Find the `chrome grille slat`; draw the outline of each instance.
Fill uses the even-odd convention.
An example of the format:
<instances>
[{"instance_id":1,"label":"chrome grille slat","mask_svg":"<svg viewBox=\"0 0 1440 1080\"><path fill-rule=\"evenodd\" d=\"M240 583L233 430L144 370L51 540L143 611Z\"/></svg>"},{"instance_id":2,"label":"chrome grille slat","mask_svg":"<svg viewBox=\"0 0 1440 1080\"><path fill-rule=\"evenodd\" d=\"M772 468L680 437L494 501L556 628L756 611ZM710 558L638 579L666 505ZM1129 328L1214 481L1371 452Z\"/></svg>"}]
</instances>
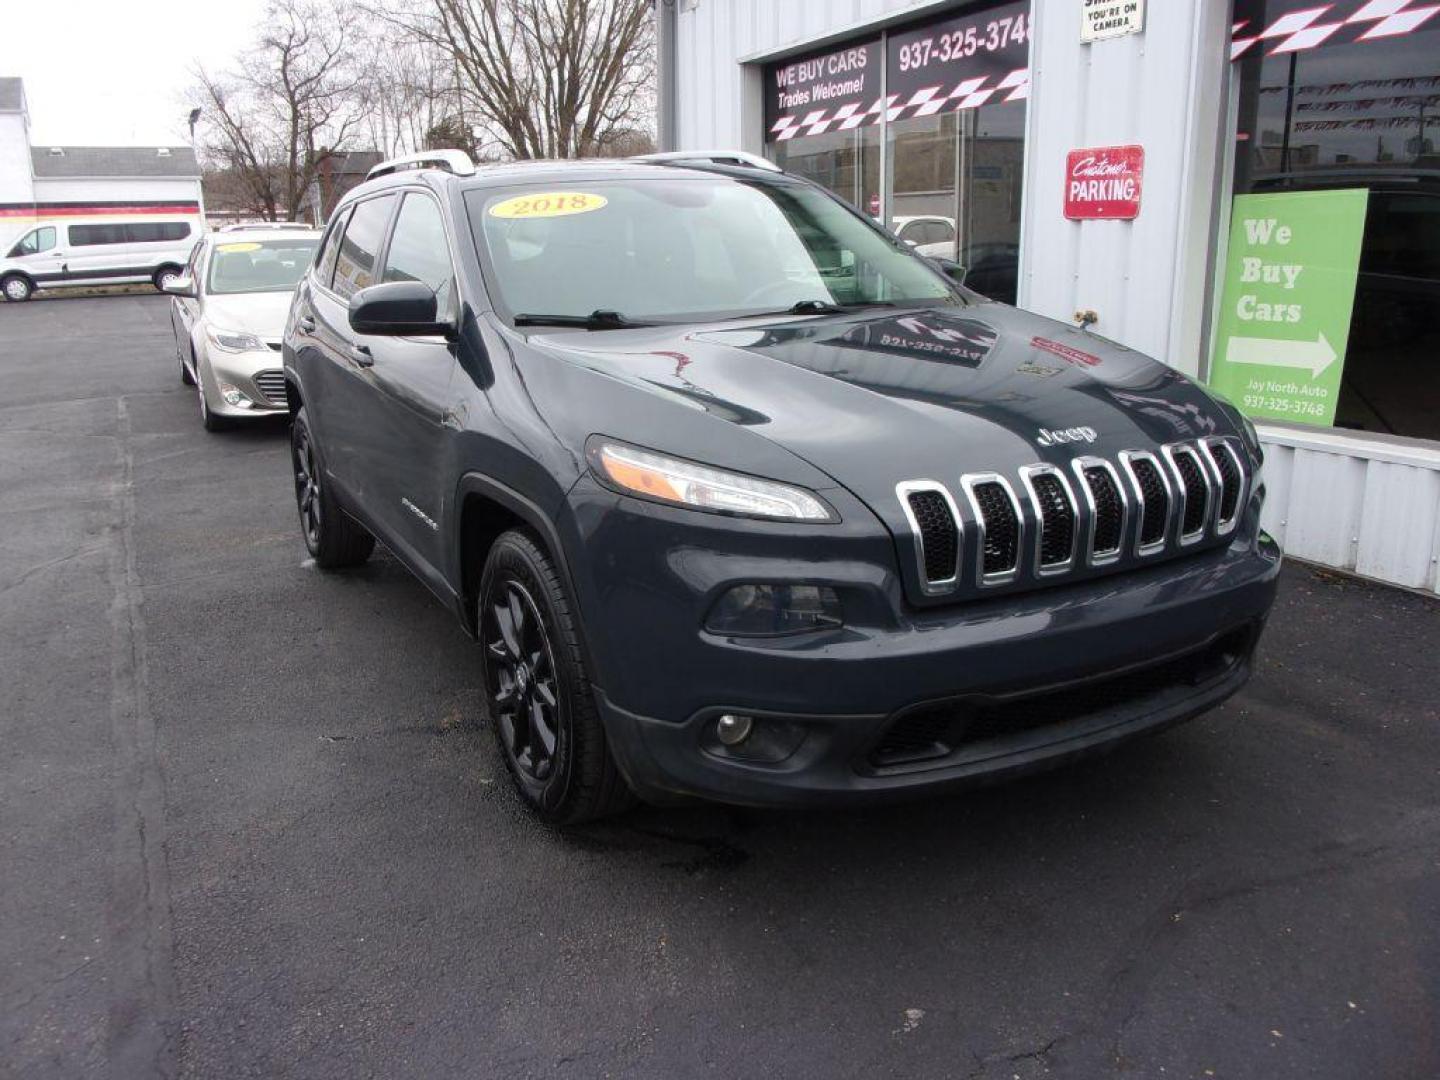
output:
<instances>
[{"instance_id":1,"label":"chrome grille slat","mask_svg":"<svg viewBox=\"0 0 1440 1080\"><path fill-rule=\"evenodd\" d=\"M1036 574L1049 575L1067 571L1073 563L1077 530L1077 506L1074 495L1062 471L1053 465L1025 466L1019 471L1035 512L1036 528L1034 555Z\"/></svg>"},{"instance_id":2,"label":"chrome grille slat","mask_svg":"<svg viewBox=\"0 0 1440 1080\"><path fill-rule=\"evenodd\" d=\"M936 595L952 591L958 582L959 557L963 549L963 534L960 515L948 490L940 483L930 480L907 481L896 486L896 493L911 529L922 588L927 594Z\"/></svg>"},{"instance_id":3,"label":"chrome grille slat","mask_svg":"<svg viewBox=\"0 0 1440 1080\"><path fill-rule=\"evenodd\" d=\"M1172 497L1170 482L1156 455L1148 451L1125 451L1120 454L1121 464L1132 483L1137 501L1135 551L1140 557L1163 551L1168 534Z\"/></svg>"},{"instance_id":4,"label":"chrome grille slat","mask_svg":"<svg viewBox=\"0 0 1440 1080\"><path fill-rule=\"evenodd\" d=\"M1214 482L1194 444L1180 443L1163 446L1162 454L1170 466L1177 485L1176 489L1179 505L1176 519L1179 523L1179 542L1182 546L1192 544L1203 538L1210 515Z\"/></svg>"},{"instance_id":5,"label":"chrome grille slat","mask_svg":"<svg viewBox=\"0 0 1440 1080\"><path fill-rule=\"evenodd\" d=\"M1219 485L1214 518L1214 527L1217 535L1227 535L1235 528L1245 503L1247 483L1243 460L1232 441L1224 438L1213 437L1201 441L1200 448L1212 466Z\"/></svg>"},{"instance_id":6,"label":"chrome grille slat","mask_svg":"<svg viewBox=\"0 0 1440 1080\"><path fill-rule=\"evenodd\" d=\"M1008 479L997 473L965 475L961 481L976 521L977 541L977 580L982 585L996 585L1014 580L1019 571L1024 539L1024 519L1019 502Z\"/></svg>"},{"instance_id":7,"label":"chrome grille slat","mask_svg":"<svg viewBox=\"0 0 1440 1080\"><path fill-rule=\"evenodd\" d=\"M1129 499L1119 474L1110 462L1101 457L1080 457L1072 462L1079 490L1085 502L1087 525L1083 547L1089 566L1104 565L1119 559L1124 549L1129 517Z\"/></svg>"}]
</instances>

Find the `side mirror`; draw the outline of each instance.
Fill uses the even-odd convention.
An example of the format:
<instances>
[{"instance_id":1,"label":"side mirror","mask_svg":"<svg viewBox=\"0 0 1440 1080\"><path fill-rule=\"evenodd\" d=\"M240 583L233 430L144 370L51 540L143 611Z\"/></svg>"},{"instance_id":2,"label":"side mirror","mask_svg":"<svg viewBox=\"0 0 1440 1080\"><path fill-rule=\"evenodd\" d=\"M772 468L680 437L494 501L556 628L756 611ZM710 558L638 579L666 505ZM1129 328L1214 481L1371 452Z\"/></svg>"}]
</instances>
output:
<instances>
[{"instance_id":1,"label":"side mirror","mask_svg":"<svg viewBox=\"0 0 1440 1080\"><path fill-rule=\"evenodd\" d=\"M183 276L164 282L163 291L167 294L181 297L196 298L197 294L194 280L188 276Z\"/></svg>"},{"instance_id":2,"label":"side mirror","mask_svg":"<svg viewBox=\"0 0 1440 1080\"><path fill-rule=\"evenodd\" d=\"M454 330L453 322L439 317L437 296L434 291L421 282L403 281L379 284L363 288L351 296L348 306L348 321L354 331L361 334L395 336L450 335Z\"/></svg>"}]
</instances>

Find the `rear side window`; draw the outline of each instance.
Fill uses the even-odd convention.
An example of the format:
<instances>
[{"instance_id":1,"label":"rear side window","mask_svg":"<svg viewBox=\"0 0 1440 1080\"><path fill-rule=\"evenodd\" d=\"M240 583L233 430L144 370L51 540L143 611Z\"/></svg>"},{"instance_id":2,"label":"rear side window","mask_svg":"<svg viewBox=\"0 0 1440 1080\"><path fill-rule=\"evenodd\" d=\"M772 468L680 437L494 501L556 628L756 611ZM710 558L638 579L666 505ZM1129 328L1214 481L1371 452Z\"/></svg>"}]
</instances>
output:
<instances>
[{"instance_id":1,"label":"rear side window","mask_svg":"<svg viewBox=\"0 0 1440 1080\"><path fill-rule=\"evenodd\" d=\"M52 226L48 226L34 229L24 237L12 248L8 254L11 258L42 253L55 247L56 241L56 228Z\"/></svg>"},{"instance_id":2,"label":"rear side window","mask_svg":"<svg viewBox=\"0 0 1440 1080\"><path fill-rule=\"evenodd\" d=\"M454 273L440 208L431 197L411 192L404 197L387 254L385 267L381 280L385 282L416 281L424 283L437 294L438 310L445 311L453 295Z\"/></svg>"},{"instance_id":3,"label":"rear side window","mask_svg":"<svg viewBox=\"0 0 1440 1080\"><path fill-rule=\"evenodd\" d=\"M316 280L328 288L334 272L340 245L339 239L343 232L350 210L346 208L337 213L322 241L321 246L316 258Z\"/></svg>"},{"instance_id":4,"label":"rear side window","mask_svg":"<svg viewBox=\"0 0 1440 1080\"><path fill-rule=\"evenodd\" d=\"M365 201L357 205L345 229L339 247L332 289L346 300L359 290L374 283L376 258L395 199L392 194Z\"/></svg>"},{"instance_id":5,"label":"rear side window","mask_svg":"<svg viewBox=\"0 0 1440 1080\"><path fill-rule=\"evenodd\" d=\"M69 241L72 246L93 246L117 244L126 242L124 225L119 224L93 224L89 225L69 225Z\"/></svg>"},{"instance_id":6,"label":"rear side window","mask_svg":"<svg viewBox=\"0 0 1440 1080\"><path fill-rule=\"evenodd\" d=\"M125 226L125 235L130 242L174 242L186 239L192 230L188 222L155 222L153 223L136 223Z\"/></svg>"}]
</instances>

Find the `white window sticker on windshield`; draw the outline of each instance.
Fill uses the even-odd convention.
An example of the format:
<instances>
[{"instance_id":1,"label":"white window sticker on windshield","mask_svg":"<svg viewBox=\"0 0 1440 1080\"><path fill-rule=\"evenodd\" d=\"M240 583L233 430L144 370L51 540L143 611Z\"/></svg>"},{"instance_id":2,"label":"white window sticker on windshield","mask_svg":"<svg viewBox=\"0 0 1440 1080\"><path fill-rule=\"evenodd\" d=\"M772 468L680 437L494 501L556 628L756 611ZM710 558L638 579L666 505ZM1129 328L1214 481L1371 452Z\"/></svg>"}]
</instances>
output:
<instances>
[{"instance_id":1,"label":"white window sticker on windshield","mask_svg":"<svg viewBox=\"0 0 1440 1080\"><path fill-rule=\"evenodd\" d=\"M500 201L489 207L488 214L495 218L516 219L565 216L596 211L606 206L608 201L604 196L592 193L572 191L558 191L519 196Z\"/></svg>"},{"instance_id":2,"label":"white window sticker on windshield","mask_svg":"<svg viewBox=\"0 0 1440 1080\"><path fill-rule=\"evenodd\" d=\"M256 242L236 242L219 245L216 250L220 252L248 252L260 250L262 245Z\"/></svg>"}]
</instances>

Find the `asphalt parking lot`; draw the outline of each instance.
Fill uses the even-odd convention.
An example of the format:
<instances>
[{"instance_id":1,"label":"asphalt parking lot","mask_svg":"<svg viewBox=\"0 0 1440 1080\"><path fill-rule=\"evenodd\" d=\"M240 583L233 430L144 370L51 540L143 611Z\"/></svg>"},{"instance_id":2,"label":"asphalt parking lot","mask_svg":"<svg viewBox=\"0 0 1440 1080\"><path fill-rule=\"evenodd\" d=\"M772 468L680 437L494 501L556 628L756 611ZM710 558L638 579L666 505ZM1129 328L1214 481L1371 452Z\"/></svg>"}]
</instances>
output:
<instances>
[{"instance_id":1,"label":"asphalt parking lot","mask_svg":"<svg viewBox=\"0 0 1440 1080\"><path fill-rule=\"evenodd\" d=\"M130 296L0 305L0 1062L0 1074L27 1077L1160 1077L1435 1077L1440 1066L1440 604L1291 564L1250 687L1214 714L1091 764L960 797L858 813L763 813L708 807L639 810L616 821L558 834L522 813L485 728L476 650L424 588L383 553L359 572L328 578L307 565L294 517L283 426L207 436L173 357L166 298Z\"/></svg>"}]
</instances>

